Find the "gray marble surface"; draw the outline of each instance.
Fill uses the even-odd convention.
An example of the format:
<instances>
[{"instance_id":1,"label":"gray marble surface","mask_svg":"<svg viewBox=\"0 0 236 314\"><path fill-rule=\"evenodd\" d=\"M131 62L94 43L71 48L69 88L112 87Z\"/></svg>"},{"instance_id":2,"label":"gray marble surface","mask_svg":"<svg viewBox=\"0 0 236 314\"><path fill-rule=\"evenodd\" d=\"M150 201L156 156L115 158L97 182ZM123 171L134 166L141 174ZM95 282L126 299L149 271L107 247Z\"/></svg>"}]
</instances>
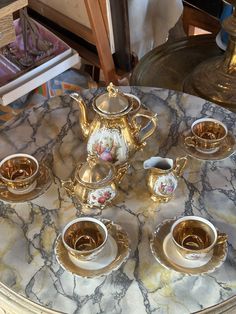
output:
<instances>
[{"instance_id":1,"label":"gray marble surface","mask_svg":"<svg viewBox=\"0 0 236 314\"><path fill-rule=\"evenodd\" d=\"M200 161L190 157L188 167L180 181L174 199L168 203L159 205L151 200L145 184L145 171L141 169L144 158L154 155L173 158L186 155L180 146L180 135L195 119L207 116L217 118L226 124L230 132L236 135L236 115L222 108L198 98L177 92L154 88L144 88L126 87L122 90L136 94L145 105L158 114L159 126L157 131L148 142L144 152L137 152L131 168L120 189L120 194L116 203L100 212L95 211L81 212L80 206L69 198L60 184L60 180L69 178L77 161L84 160L86 153L86 145L82 138L79 121L79 107L67 96L53 98L46 103L24 112L8 123L0 131L0 159L11 153L22 152L33 154L40 160L46 160L52 170L54 176L53 183L45 194L31 201L17 204L0 201L0 281L16 292L48 308L67 313L128 313L177 313L181 314L192 313L220 303L236 294L236 168L236 154L222 161ZM57 236L67 222L83 214L111 219L122 226L130 236L131 252L129 259L120 269L107 276L94 279L88 279L75 277L60 267L56 260L53 247ZM198 215L209 219L219 230L229 235L229 248L227 258L223 265L211 274L190 276L166 269L157 262L152 255L149 245L149 238L155 227L165 219L184 215ZM92 96L101 92L101 90L84 91L83 96L91 107Z\"/></svg>"}]
</instances>

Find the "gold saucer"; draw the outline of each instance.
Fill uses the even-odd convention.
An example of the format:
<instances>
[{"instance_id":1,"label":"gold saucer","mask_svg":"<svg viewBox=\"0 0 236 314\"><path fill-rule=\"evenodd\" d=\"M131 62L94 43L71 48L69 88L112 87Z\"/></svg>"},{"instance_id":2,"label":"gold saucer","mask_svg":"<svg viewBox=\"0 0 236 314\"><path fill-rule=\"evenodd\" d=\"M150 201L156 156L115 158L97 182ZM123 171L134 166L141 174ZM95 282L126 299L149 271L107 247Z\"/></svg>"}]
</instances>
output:
<instances>
[{"instance_id":1,"label":"gold saucer","mask_svg":"<svg viewBox=\"0 0 236 314\"><path fill-rule=\"evenodd\" d=\"M192 135L192 134L191 130L185 130L181 136L180 141L181 146L189 156L201 160L209 161L213 161L222 160L229 157L230 156L235 152L236 148L236 143L235 139L233 135L229 133L228 134L222 144L216 152L208 153L206 153L198 151L193 147L187 146L185 143L185 138Z\"/></svg>"},{"instance_id":2,"label":"gold saucer","mask_svg":"<svg viewBox=\"0 0 236 314\"><path fill-rule=\"evenodd\" d=\"M170 249L169 235L172 225L177 219L168 219L156 227L155 231L154 231L150 240L150 247L153 255L156 260L163 266L168 269L174 270L178 272L190 275L194 275L210 273L214 271L223 264L226 258L227 254L227 242L222 243L216 246L213 251L212 257L203 264L201 261L194 261L188 260L182 257L177 251L173 252L173 256L171 256Z\"/></svg>"},{"instance_id":3,"label":"gold saucer","mask_svg":"<svg viewBox=\"0 0 236 314\"><path fill-rule=\"evenodd\" d=\"M58 237L55 244L55 254L58 262L63 269L71 273L76 276L87 278L93 278L107 275L116 270L127 260L130 252L129 239L127 233L123 230L121 226L107 219L102 219L102 222L107 226L109 236L116 242L117 246L117 253L115 258L109 264L104 267L97 269L92 269L91 265L93 264L91 260L90 265L86 270L86 266L82 268L74 264L69 257L68 252L64 247L60 234Z\"/></svg>"},{"instance_id":4,"label":"gold saucer","mask_svg":"<svg viewBox=\"0 0 236 314\"><path fill-rule=\"evenodd\" d=\"M38 197L45 192L50 186L52 182L52 175L50 169L45 165L40 163L39 168L39 176L37 177L37 181L36 186L33 190L25 194L15 194L10 192L7 188L8 187L1 186L0 189L0 200L2 200L8 202L16 203L20 202L24 202L32 200Z\"/></svg>"}]
</instances>

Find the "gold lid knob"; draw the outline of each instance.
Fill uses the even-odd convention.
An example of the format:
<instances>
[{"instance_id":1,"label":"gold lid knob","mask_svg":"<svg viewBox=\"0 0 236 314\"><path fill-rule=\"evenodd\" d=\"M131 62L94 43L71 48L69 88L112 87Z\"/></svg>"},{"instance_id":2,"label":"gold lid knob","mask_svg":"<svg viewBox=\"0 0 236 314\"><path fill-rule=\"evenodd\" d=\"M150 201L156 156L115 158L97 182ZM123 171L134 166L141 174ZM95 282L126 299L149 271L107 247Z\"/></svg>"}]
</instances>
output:
<instances>
[{"instance_id":1,"label":"gold lid knob","mask_svg":"<svg viewBox=\"0 0 236 314\"><path fill-rule=\"evenodd\" d=\"M118 93L118 89L116 88L115 87L111 81L110 83L107 87L108 95L110 97L117 97Z\"/></svg>"}]
</instances>

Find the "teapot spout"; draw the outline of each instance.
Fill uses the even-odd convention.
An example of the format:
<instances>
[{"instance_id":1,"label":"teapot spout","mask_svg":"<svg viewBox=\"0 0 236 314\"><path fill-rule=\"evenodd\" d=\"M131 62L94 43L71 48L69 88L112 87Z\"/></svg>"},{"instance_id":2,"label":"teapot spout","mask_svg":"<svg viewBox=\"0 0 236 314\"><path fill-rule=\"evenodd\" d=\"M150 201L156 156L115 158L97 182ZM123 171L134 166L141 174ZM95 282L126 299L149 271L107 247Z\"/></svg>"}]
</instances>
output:
<instances>
[{"instance_id":1,"label":"teapot spout","mask_svg":"<svg viewBox=\"0 0 236 314\"><path fill-rule=\"evenodd\" d=\"M72 93L71 92L70 97L78 103L80 108L80 121L82 133L85 138L87 138L89 134L90 129L89 124L90 126L87 116L87 108L85 103L81 96L77 93Z\"/></svg>"}]
</instances>

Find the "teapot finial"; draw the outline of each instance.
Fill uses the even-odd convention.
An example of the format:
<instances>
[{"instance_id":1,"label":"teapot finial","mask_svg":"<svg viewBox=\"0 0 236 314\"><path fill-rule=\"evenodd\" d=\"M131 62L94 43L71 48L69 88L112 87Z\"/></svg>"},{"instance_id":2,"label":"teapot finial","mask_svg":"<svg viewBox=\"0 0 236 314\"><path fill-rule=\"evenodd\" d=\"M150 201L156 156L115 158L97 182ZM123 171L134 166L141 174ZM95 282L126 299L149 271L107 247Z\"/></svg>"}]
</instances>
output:
<instances>
[{"instance_id":1,"label":"teapot finial","mask_svg":"<svg viewBox=\"0 0 236 314\"><path fill-rule=\"evenodd\" d=\"M107 87L107 89L109 97L117 97L118 91L117 87L116 89L112 82L110 82L110 83Z\"/></svg>"}]
</instances>

